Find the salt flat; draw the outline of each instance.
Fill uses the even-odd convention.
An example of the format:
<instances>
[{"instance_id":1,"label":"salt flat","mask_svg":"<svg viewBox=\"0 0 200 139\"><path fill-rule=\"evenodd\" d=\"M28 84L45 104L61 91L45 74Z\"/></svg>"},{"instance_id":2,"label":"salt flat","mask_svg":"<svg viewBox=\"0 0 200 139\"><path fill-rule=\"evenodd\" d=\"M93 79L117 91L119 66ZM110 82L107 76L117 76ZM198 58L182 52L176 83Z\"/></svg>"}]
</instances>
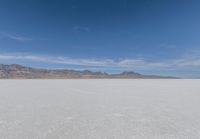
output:
<instances>
[{"instance_id":1,"label":"salt flat","mask_svg":"<svg viewBox=\"0 0 200 139\"><path fill-rule=\"evenodd\" d=\"M200 139L200 80L165 79L151 80L122 80L94 80L89 80L0 80L0 138L3 139Z\"/></svg>"}]
</instances>

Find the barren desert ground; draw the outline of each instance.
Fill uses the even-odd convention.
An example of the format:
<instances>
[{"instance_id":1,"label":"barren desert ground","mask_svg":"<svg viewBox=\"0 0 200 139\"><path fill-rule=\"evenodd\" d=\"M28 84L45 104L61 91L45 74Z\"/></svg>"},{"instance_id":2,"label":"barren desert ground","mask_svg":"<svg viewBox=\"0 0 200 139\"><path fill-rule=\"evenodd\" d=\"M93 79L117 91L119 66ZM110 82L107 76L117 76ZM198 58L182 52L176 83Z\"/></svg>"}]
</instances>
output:
<instances>
[{"instance_id":1,"label":"barren desert ground","mask_svg":"<svg viewBox=\"0 0 200 139\"><path fill-rule=\"evenodd\" d=\"M95 79L87 80L83 79L81 80L0 80L0 138L3 139L200 139L200 80L165 79L151 80L152 79L142 80L144 79L136 80L113 80Z\"/></svg>"}]
</instances>

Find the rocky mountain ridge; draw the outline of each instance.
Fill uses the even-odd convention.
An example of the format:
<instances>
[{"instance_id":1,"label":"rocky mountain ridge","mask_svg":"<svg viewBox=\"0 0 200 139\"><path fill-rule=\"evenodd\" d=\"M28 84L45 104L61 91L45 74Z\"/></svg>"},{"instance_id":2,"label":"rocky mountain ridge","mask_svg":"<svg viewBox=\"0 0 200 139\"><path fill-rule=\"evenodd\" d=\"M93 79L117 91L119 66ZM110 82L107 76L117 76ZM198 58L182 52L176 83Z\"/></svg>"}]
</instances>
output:
<instances>
[{"instance_id":1,"label":"rocky mountain ridge","mask_svg":"<svg viewBox=\"0 0 200 139\"><path fill-rule=\"evenodd\" d=\"M131 71L127 72L123 72L119 74L110 74L103 72L95 72L87 70L82 71L63 69L39 69L35 68L27 67L20 65L15 64L9 65L0 64L0 79L96 79L106 78L111 79L121 79L119 78L124 79L122 78L129 79L135 79L162 78L174 78L176 77L162 76L148 75L144 75Z\"/></svg>"}]
</instances>

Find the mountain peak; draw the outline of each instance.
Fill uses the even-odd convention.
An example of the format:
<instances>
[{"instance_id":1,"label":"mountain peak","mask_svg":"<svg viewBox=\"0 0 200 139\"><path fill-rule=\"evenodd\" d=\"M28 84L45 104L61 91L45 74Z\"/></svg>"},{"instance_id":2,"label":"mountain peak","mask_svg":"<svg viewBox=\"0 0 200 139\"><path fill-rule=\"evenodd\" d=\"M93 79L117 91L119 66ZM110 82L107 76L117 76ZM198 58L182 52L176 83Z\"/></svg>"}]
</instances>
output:
<instances>
[{"instance_id":1,"label":"mountain peak","mask_svg":"<svg viewBox=\"0 0 200 139\"><path fill-rule=\"evenodd\" d=\"M62 69L64 70L57 70L43 69L39 69L27 67L20 65L16 64L6 65L0 64L0 78L11 79L44 79L42 78L51 79L60 79L79 78L122 78L128 78L132 79L139 78L174 78L172 77L155 76L149 75L144 75L137 73L133 71L126 71L119 74L110 74L103 72L95 72L88 70L81 71Z\"/></svg>"}]
</instances>

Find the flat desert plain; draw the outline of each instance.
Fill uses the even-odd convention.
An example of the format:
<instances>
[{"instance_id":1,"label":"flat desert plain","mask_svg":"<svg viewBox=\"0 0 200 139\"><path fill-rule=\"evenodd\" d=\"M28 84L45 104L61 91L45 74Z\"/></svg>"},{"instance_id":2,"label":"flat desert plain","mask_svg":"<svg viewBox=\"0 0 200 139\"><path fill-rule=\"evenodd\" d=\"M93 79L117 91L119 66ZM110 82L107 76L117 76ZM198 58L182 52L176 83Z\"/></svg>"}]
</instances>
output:
<instances>
[{"instance_id":1,"label":"flat desert plain","mask_svg":"<svg viewBox=\"0 0 200 139\"><path fill-rule=\"evenodd\" d=\"M3 139L200 139L200 80L168 79L141 79L137 80L119 79L114 80L110 79L88 79L90 80L81 79L79 80L0 80L0 138Z\"/></svg>"}]
</instances>

